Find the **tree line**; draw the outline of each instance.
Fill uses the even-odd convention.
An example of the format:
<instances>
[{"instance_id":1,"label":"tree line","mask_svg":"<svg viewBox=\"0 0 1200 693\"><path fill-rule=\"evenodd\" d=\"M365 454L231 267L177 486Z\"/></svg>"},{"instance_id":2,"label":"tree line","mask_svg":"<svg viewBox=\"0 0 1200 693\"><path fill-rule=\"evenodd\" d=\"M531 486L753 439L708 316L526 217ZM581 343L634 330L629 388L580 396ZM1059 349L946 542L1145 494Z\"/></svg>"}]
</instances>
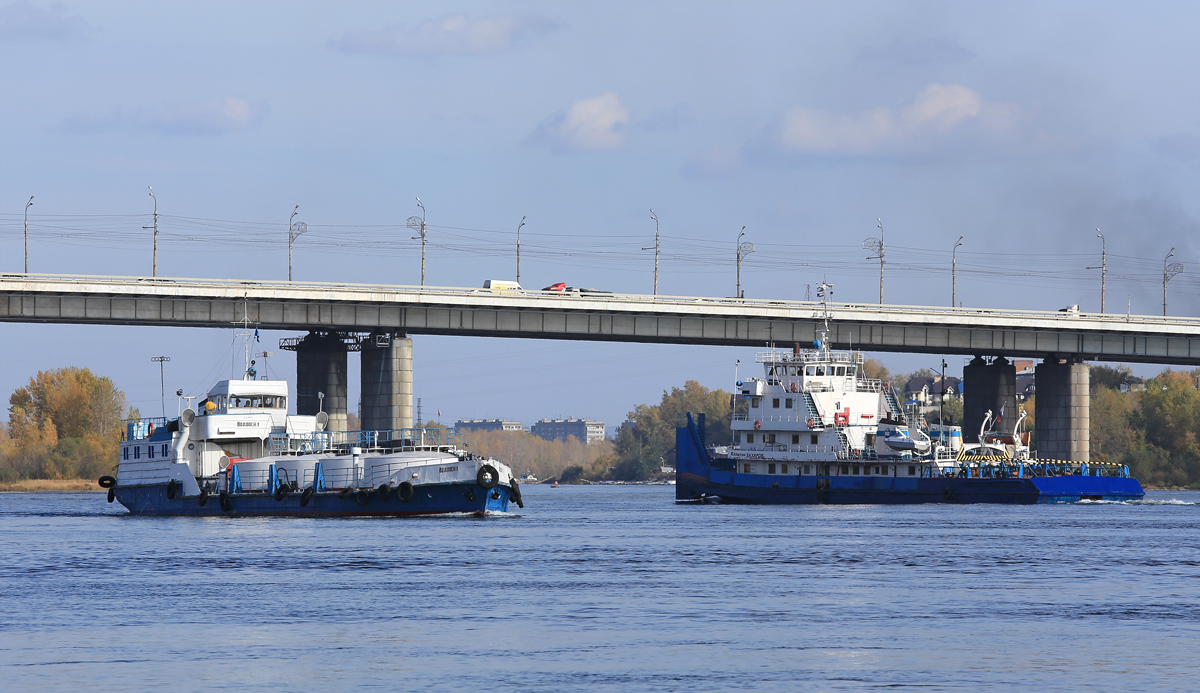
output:
<instances>
[{"instance_id":1,"label":"tree line","mask_svg":"<svg viewBox=\"0 0 1200 693\"><path fill-rule=\"evenodd\" d=\"M22 479L95 478L112 472L117 461L123 418L137 418L137 410L128 408L125 396L108 377L98 376L83 368L68 367L39 373L10 396L8 425L0 424L0 483ZM539 477L564 480L642 480L659 473L661 467L675 465L675 428L683 423L686 413L705 414L709 442L720 445L731 443L730 419L735 401L729 391L709 389L692 380L664 391L658 403L636 405L611 440L588 445L574 438L563 441L546 441L527 432L472 432L469 437L472 452L502 459L519 475L529 470ZM1167 369L1143 383L1125 367L1091 366L1091 456L1094 461L1129 465L1132 474L1148 486L1200 487L1200 368L1190 372ZM912 375L893 376L877 362L868 359L865 376L890 381L908 380ZM1022 406L1030 415L1026 430L1034 429L1036 396Z\"/></svg>"}]
</instances>

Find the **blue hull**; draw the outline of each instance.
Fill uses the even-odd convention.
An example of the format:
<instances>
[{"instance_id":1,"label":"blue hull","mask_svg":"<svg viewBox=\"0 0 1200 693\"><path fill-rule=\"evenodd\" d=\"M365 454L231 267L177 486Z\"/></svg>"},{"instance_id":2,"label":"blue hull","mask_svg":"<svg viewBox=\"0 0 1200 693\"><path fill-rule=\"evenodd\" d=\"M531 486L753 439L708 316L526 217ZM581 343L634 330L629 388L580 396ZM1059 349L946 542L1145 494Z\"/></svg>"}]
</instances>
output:
<instances>
[{"instance_id":1,"label":"blue hull","mask_svg":"<svg viewBox=\"0 0 1200 693\"><path fill-rule=\"evenodd\" d=\"M413 497L406 502L399 500L395 492L384 501L375 490L367 491L365 501L356 493L343 498L336 493L313 493L306 505L301 505L302 493L288 493L278 502L272 493L242 493L228 495L228 510L223 510L218 494L209 495L202 506L198 496L168 498L166 485L119 487L114 489L116 499L134 515L187 516L279 516L304 517L381 516L409 516L463 513L480 515L490 512L506 512L513 494L511 487L500 485L488 490L477 484L461 483L417 486L414 490Z\"/></svg>"},{"instance_id":2,"label":"blue hull","mask_svg":"<svg viewBox=\"0 0 1200 693\"><path fill-rule=\"evenodd\" d=\"M766 504L905 504L928 503L999 503L1012 504L1071 503L1086 500L1120 501L1141 499L1145 492L1134 478L1102 476L1064 476L1009 478L818 476L746 474L718 469L713 466L704 447L703 436L689 416L687 426L677 428L676 499L682 501L718 497L724 502Z\"/></svg>"}]
</instances>

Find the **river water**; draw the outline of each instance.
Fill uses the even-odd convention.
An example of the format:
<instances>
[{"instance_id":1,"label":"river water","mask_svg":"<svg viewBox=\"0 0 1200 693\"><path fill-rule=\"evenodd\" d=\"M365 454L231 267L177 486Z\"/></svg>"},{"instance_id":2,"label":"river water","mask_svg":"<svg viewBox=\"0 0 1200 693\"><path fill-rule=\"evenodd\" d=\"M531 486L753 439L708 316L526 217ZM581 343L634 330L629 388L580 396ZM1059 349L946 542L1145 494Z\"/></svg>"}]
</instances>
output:
<instances>
[{"instance_id":1,"label":"river water","mask_svg":"<svg viewBox=\"0 0 1200 693\"><path fill-rule=\"evenodd\" d=\"M510 517L418 519L258 519L129 517L99 494L0 494L0 690L203 690L285 688L291 690L772 690L945 689L1198 690L1200 682L1200 492L1151 492L1146 503L1060 506L678 506L671 486L536 487L525 488L526 508Z\"/></svg>"}]
</instances>

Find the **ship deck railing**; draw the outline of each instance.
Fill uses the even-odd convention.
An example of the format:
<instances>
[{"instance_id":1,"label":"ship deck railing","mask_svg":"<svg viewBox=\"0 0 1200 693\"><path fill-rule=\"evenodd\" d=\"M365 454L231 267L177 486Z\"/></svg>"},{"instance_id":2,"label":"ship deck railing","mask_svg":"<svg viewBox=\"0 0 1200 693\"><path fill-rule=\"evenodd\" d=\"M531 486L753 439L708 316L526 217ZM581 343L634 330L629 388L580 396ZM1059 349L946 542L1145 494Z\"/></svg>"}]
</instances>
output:
<instances>
[{"instance_id":1,"label":"ship deck railing","mask_svg":"<svg viewBox=\"0 0 1200 693\"><path fill-rule=\"evenodd\" d=\"M121 437L122 442L145 440L149 438L162 427L168 426L168 419L164 417L144 417L122 420Z\"/></svg>"},{"instance_id":2,"label":"ship deck railing","mask_svg":"<svg viewBox=\"0 0 1200 693\"><path fill-rule=\"evenodd\" d=\"M790 350L779 350L775 349L756 353L756 363L811 363L823 362L862 364L864 360L864 353L857 351L827 351L815 349L802 349L797 352Z\"/></svg>"},{"instance_id":3,"label":"ship deck railing","mask_svg":"<svg viewBox=\"0 0 1200 693\"><path fill-rule=\"evenodd\" d=\"M1026 478L1072 476L1110 477L1129 478L1129 470L1127 465L1115 463L1082 462L1074 461L1017 459L997 457L966 459L957 460L957 465L929 469L931 476L957 476L961 478Z\"/></svg>"},{"instance_id":4,"label":"ship deck railing","mask_svg":"<svg viewBox=\"0 0 1200 693\"><path fill-rule=\"evenodd\" d=\"M359 448L365 451L438 451L445 452L455 449L461 449L467 447L467 436L452 429L428 428L409 428L405 429L354 431L325 431L302 434L272 433L269 439L269 451L275 455L298 455L325 452L347 453L353 448Z\"/></svg>"}]
</instances>

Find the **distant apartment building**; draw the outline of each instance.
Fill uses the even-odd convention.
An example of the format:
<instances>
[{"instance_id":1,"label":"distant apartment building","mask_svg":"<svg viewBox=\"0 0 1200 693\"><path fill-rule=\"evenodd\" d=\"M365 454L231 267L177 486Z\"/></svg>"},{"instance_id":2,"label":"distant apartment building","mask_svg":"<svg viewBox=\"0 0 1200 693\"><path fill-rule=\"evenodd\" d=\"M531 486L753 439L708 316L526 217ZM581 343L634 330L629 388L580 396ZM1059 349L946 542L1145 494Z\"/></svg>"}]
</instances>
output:
<instances>
[{"instance_id":1,"label":"distant apartment building","mask_svg":"<svg viewBox=\"0 0 1200 693\"><path fill-rule=\"evenodd\" d=\"M456 421L455 428L460 431L522 431L522 426L521 422L498 419L469 419Z\"/></svg>"},{"instance_id":2,"label":"distant apartment building","mask_svg":"<svg viewBox=\"0 0 1200 693\"><path fill-rule=\"evenodd\" d=\"M530 432L534 435L547 440L564 440L572 436L588 444L605 439L605 422L567 418L569 419L544 419L537 422L531 427Z\"/></svg>"}]
</instances>

